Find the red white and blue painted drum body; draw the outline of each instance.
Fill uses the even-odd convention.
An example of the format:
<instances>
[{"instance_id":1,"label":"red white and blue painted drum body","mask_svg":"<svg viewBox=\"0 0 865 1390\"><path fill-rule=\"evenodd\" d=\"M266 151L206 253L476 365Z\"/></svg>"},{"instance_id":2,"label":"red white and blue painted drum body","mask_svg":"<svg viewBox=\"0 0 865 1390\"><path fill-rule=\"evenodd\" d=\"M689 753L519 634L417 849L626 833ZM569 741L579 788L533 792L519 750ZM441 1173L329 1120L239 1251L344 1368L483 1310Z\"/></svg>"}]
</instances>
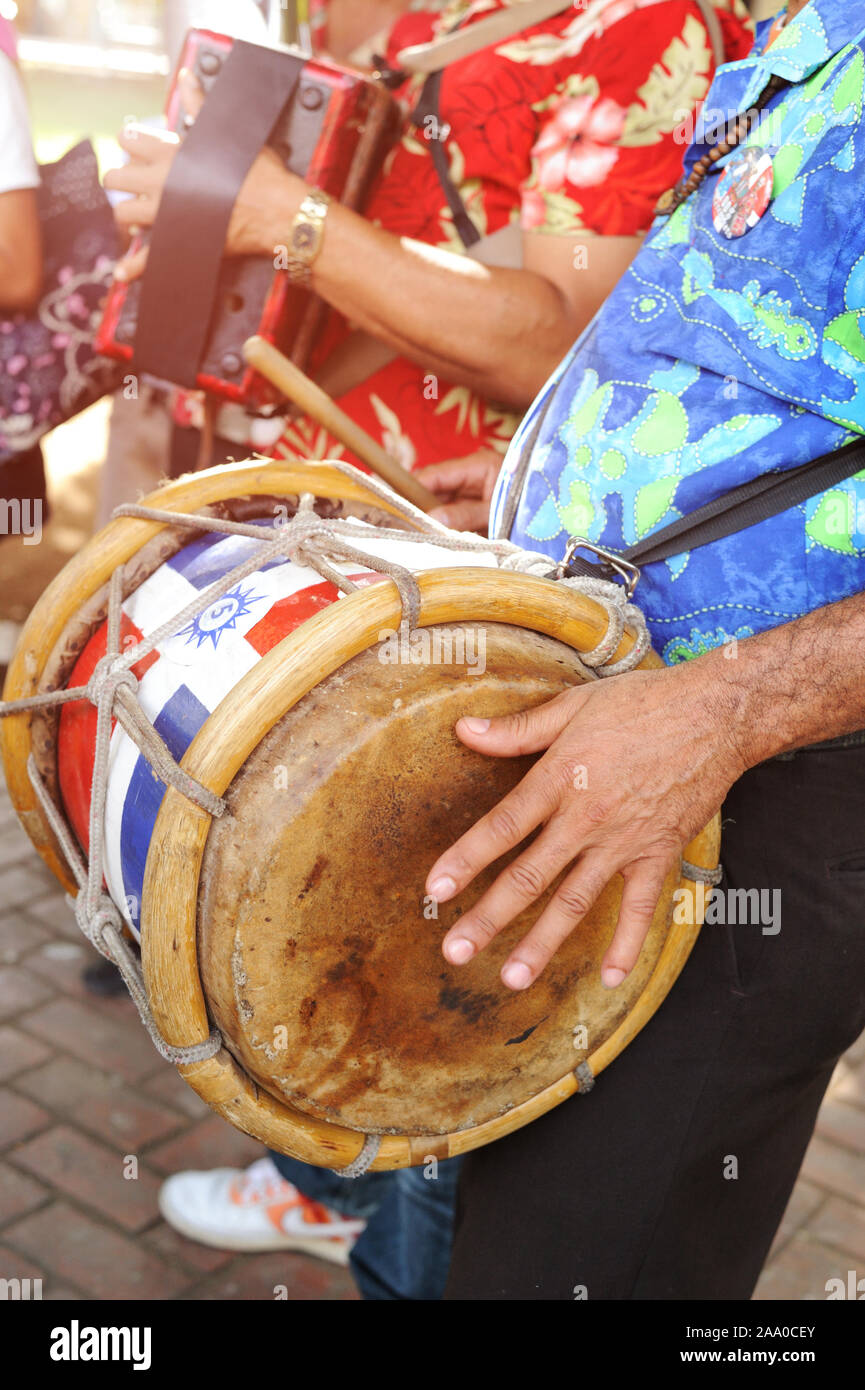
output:
<instances>
[{"instance_id":1,"label":"red white and blue painted drum body","mask_svg":"<svg viewBox=\"0 0 865 1390\"><path fill-rule=\"evenodd\" d=\"M270 650L314 615L343 597L340 591L308 567L290 560L271 561L235 586L133 668L139 681L138 700L177 762L181 758L218 704ZM123 729L115 722L112 735L105 827L104 859L106 887L137 938L139 934L141 902L147 853L165 787ZM210 534L191 543L153 573L123 604L121 646L127 651L251 556L258 543L245 537ZM97 716L94 706L84 701L65 706L61 715L58 754L59 781L65 809L85 853L89 853L89 820ZM370 526L370 541L353 539L356 548L416 571L465 566L496 567L492 554L449 550L430 544L385 540ZM107 650L104 625L91 638L71 675L70 686L84 685ZM357 565L334 566L358 585L389 581L371 570L358 571Z\"/></svg>"}]
</instances>

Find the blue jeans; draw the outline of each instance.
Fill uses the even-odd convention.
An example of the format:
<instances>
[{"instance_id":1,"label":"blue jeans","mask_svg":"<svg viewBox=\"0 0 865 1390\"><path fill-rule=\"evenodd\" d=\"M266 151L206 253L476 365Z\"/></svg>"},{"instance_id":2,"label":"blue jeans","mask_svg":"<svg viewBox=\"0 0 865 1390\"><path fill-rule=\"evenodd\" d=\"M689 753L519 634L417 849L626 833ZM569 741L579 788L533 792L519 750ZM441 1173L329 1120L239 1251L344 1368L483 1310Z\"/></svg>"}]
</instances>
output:
<instances>
[{"instance_id":1,"label":"blue jeans","mask_svg":"<svg viewBox=\"0 0 865 1390\"><path fill-rule=\"evenodd\" d=\"M330 1207L343 1216L367 1219L366 1228L353 1247L349 1263L363 1298L369 1301L398 1300L430 1301L441 1300L448 1274L453 1234L455 1194L461 1159L439 1161L436 1176L427 1176L425 1167L369 1174L354 1180L271 1152L271 1156L281 1175L307 1196Z\"/></svg>"}]
</instances>

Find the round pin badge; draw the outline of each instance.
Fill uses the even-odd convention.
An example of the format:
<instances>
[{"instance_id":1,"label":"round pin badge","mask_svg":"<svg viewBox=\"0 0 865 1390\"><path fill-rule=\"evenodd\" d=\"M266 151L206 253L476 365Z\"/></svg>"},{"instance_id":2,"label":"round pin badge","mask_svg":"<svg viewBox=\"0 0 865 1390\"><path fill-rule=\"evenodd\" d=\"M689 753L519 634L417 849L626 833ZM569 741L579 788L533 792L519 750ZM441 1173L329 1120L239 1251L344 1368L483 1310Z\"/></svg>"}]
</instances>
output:
<instances>
[{"instance_id":1,"label":"round pin badge","mask_svg":"<svg viewBox=\"0 0 865 1390\"><path fill-rule=\"evenodd\" d=\"M713 200L713 222L717 231L729 239L741 237L757 225L765 213L771 200L774 174L772 158L766 150L755 146L747 146L731 159L719 181Z\"/></svg>"}]
</instances>

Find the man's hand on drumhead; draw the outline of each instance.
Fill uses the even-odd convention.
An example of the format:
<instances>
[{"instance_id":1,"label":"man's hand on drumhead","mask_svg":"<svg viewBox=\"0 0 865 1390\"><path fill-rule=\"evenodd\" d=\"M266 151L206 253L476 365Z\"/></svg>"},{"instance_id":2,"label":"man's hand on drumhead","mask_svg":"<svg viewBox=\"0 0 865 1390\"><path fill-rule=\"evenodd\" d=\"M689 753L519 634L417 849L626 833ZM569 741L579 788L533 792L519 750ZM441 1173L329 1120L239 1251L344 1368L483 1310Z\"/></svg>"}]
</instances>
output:
<instances>
[{"instance_id":1,"label":"man's hand on drumhead","mask_svg":"<svg viewBox=\"0 0 865 1390\"><path fill-rule=\"evenodd\" d=\"M455 530L478 532L484 535L488 533L491 500L503 462L503 456L490 448L485 448L467 456L424 467L417 472L418 479L440 498L442 505L431 510L430 515Z\"/></svg>"},{"instance_id":2,"label":"man's hand on drumhead","mask_svg":"<svg viewBox=\"0 0 865 1390\"><path fill-rule=\"evenodd\" d=\"M513 990L529 988L615 876L622 874L624 886L617 930L602 963L602 981L610 989L622 984L637 962L666 879L683 850L711 819L746 766L737 745L735 705L728 685L714 676L717 663L710 656L677 668L638 672L578 687L533 710L494 720L463 718L455 729L465 745L494 757L513 757L548 750L516 787L438 860L427 879L427 892L440 903L454 899L483 870L543 826L540 834L502 872L473 908L465 912L443 940L443 954L452 965L465 965L517 916L545 893L564 871L565 876L531 930L515 948L502 969L502 981Z\"/></svg>"}]
</instances>

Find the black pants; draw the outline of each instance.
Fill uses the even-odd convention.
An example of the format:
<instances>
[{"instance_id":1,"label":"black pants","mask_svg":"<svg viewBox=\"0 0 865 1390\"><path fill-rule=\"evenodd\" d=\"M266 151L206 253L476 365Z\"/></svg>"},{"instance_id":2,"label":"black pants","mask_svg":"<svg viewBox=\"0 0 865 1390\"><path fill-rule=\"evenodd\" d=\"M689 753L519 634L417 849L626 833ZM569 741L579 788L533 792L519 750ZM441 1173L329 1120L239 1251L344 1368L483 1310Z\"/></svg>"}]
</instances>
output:
<instances>
[{"instance_id":1,"label":"black pants","mask_svg":"<svg viewBox=\"0 0 865 1390\"><path fill-rule=\"evenodd\" d=\"M724 809L724 888L781 889L781 931L765 935L760 925L705 926L683 974L657 1015L586 1096L576 1096L528 1128L468 1157L459 1190L455 1251L446 1298L532 1300L593 1299L749 1299L788 1201L836 1061L865 1028L865 747L807 751L754 768L733 789ZM826 1298L822 1285L811 1296Z\"/></svg>"}]
</instances>

